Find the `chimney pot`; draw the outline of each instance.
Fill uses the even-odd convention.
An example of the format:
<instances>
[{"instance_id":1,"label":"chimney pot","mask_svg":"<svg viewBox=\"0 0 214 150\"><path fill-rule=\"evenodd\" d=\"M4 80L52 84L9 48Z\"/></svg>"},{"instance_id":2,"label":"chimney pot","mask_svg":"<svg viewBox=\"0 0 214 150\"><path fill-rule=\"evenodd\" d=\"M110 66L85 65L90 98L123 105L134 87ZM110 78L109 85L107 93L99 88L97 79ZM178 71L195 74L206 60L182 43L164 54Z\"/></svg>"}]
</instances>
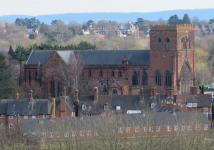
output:
<instances>
[{"instance_id":1,"label":"chimney pot","mask_svg":"<svg viewBox=\"0 0 214 150\"><path fill-rule=\"evenodd\" d=\"M98 88L96 87L94 87L94 101L98 101Z\"/></svg>"},{"instance_id":2,"label":"chimney pot","mask_svg":"<svg viewBox=\"0 0 214 150\"><path fill-rule=\"evenodd\" d=\"M190 89L190 95L197 95L197 87L195 86L191 86Z\"/></svg>"},{"instance_id":3,"label":"chimney pot","mask_svg":"<svg viewBox=\"0 0 214 150\"><path fill-rule=\"evenodd\" d=\"M17 99L19 99L19 93L17 91L16 98Z\"/></svg>"},{"instance_id":4,"label":"chimney pot","mask_svg":"<svg viewBox=\"0 0 214 150\"><path fill-rule=\"evenodd\" d=\"M30 102L33 102L33 92L31 88L30 93Z\"/></svg>"},{"instance_id":5,"label":"chimney pot","mask_svg":"<svg viewBox=\"0 0 214 150\"><path fill-rule=\"evenodd\" d=\"M66 88L64 86L63 91L63 96L66 96Z\"/></svg>"}]
</instances>

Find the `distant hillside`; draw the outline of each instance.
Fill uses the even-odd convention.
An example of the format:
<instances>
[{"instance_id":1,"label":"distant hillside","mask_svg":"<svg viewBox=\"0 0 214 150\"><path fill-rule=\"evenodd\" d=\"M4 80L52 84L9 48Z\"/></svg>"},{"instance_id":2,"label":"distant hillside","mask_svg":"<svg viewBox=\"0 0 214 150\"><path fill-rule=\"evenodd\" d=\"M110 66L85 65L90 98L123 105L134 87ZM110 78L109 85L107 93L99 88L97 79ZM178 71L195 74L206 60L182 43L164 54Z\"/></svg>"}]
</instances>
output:
<instances>
[{"instance_id":1,"label":"distant hillside","mask_svg":"<svg viewBox=\"0 0 214 150\"><path fill-rule=\"evenodd\" d=\"M146 19L146 20L157 21L160 17L166 20L172 15L177 14L179 18L182 18L185 13L187 13L188 14L190 18L197 16L200 20L204 19L208 21L209 19L214 18L213 14L214 10L214 9L197 9L193 10L180 10L164 11L160 12L144 13L76 13L58 14L46 15L36 16L36 18L43 22L47 24L51 24L51 20L60 19L64 21L68 25L69 21L74 20L80 23L82 23L91 19L96 21L103 20L108 20L120 22L132 21L136 21L137 20L135 19L140 17ZM31 18L34 16L20 15L7 15L5 16L0 16L0 20L2 20L6 19L10 21L15 21L16 18Z\"/></svg>"}]
</instances>

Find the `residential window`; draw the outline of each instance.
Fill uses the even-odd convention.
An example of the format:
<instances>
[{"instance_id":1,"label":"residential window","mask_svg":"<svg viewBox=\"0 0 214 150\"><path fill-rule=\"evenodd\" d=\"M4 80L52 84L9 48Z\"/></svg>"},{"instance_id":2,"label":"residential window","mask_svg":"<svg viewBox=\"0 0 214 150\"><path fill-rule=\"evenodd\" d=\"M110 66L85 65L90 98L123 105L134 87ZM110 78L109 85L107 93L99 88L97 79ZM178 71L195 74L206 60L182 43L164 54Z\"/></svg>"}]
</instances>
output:
<instances>
[{"instance_id":1,"label":"residential window","mask_svg":"<svg viewBox=\"0 0 214 150\"><path fill-rule=\"evenodd\" d=\"M137 126L135 129L135 133L138 133L139 132L139 128Z\"/></svg>"},{"instance_id":2,"label":"residential window","mask_svg":"<svg viewBox=\"0 0 214 150\"><path fill-rule=\"evenodd\" d=\"M97 131L94 131L94 134L95 136L99 136L99 131L95 130Z\"/></svg>"},{"instance_id":3,"label":"residential window","mask_svg":"<svg viewBox=\"0 0 214 150\"><path fill-rule=\"evenodd\" d=\"M157 127L156 128L156 132L160 132L160 126L159 126Z\"/></svg>"},{"instance_id":4,"label":"residential window","mask_svg":"<svg viewBox=\"0 0 214 150\"><path fill-rule=\"evenodd\" d=\"M92 75L91 71L89 71L89 77L93 76Z\"/></svg>"},{"instance_id":5,"label":"residential window","mask_svg":"<svg viewBox=\"0 0 214 150\"><path fill-rule=\"evenodd\" d=\"M144 132L147 132L147 128L145 127L143 127Z\"/></svg>"},{"instance_id":6,"label":"residential window","mask_svg":"<svg viewBox=\"0 0 214 150\"><path fill-rule=\"evenodd\" d=\"M13 119L13 116L9 116L9 119Z\"/></svg>"},{"instance_id":7,"label":"residential window","mask_svg":"<svg viewBox=\"0 0 214 150\"><path fill-rule=\"evenodd\" d=\"M199 125L197 125L196 128L196 130L201 130L201 126Z\"/></svg>"},{"instance_id":8,"label":"residential window","mask_svg":"<svg viewBox=\"0 0 214 150\"><path fill-rule=\"evenodd\" d=\"M126 133L130 133L130 127L127 127L126 129Z\"/></svg>"},{"instance_id":9,"label":"residential window","mask_svg":"<svg viewBox=\"0 0 214 150\"><path fill-rule=\"evenodd\" d=\"M100 71L100 77L103 77L103 73L104 72Z\"/></svg>"},{"instance_id":10,"label":"residential window","mask_svg":"<svg viewBox=\"0 0 214 150\"><path fill-rule=\"evenodd\" d=\"M48 133L50 134L50 138L53 138L53 132Z\"/></svg>"},{"instance_id":11,"label":"residential window","mask_svg":"<svg viewBox=\"0 0 214 150\"><path fill-rule=\"evenodd\" d=\"M104 110L108 110L109 106L107 105L105 105L104 108Z\"/></svg>"},{"instance_id":12,"label":"residential window","mask_svg":"<svg viewBox=\"0 0 214 150\"><path fill-rule=\"evenodd\" d=\"M90 105L88 109L92 109L92 105L91 107Z\"/></svg>"},{"instance_id":13,"label":"residential window","mask_svg":"<svg viewBox=\"0 0 214 150\"><path fill-rule=\"evenodd\" d=\"M69 137L69 132L66 132L64 135L64 137Z\"/></svg>"},{"instance_id":14,"label":"residential window","mask_svg":"<svg viewBox=\"0 0 214 150\"><path fill-rule=\"evenodd\" d=\"M84 131L80 131L80 136L84 136Z\"/></svg>"},{"instance_id":15,"label":"residential window","mask_svg":"<svg viewBox=\"0 0 214 150\"><path fill-rule=\"evenodd\" d=\"M24 116L24 119L28 119L28 116Z\"/></svg>"},{"instance_id":16,"label":"residential window","mask_svg":"<svg viewBox=\"0 0 214 150\"><path fill-rule=\"evenodd\" d=\"M119 77L122 77L122 74L120 70L119 73Z\"/></svg>"},{"instance_id":17,"label":"residential window","mask_svg":"<svg viewBox=\"0 0 214 150\"><path fill-rule=\"evenodd\" d=\"M47 115L43 115L43 118L47 118Z\"/></svg>"},{"instance_id":18,"label":"residential window","mask_svg":"<svg viewBox=\"0 0 214 150\"><path fill-rule=\"evenodd\" d=\"M167 126L167 131L171 131L171 127L169 126Z\"/></svg>"},{"instance_id":19,"label":"residential window","mask_svg":"<svg viewBox=\"0 0 214 150\"><path fill-rule=\"evenodd\" d=\"M116 106L116 110L120 110L120 106Z\"/></svg>"},{"instance_id":20,"label":"residential window","mask_svg":"<svg viewBox=\"0 0 214 150\"><path fill-rule=\"evenodd\" d=\"M189 132L190 131L192 130L192 126L190 124L188 127Z\"/></svg>"},{"instance_id":21,"label":"residential window","mask_svg":"<svg viewBox=\"0 0 214 150\"><path fill-rule=\"evenodd\" d=\"M116 94L117 94L117 90L115 89L113 89L113 93Z\"/></svg>"},{"instance_id":22,"label":"residential window","mask_svg":"<svg viewBox=\"0 0 214 150\"><path fill-rule=\"evenodd\" d=\"M181 126L181 131L184 131L185 130L185 126Z\"/></svg>"},{"instance_id":23,"label":"residential window","mask_svg":"<svg viewBox=\"0 0 214 150\"><path fill-rule=\"evenodd\" d=\"M76 136L76 131L72 131L72 136Z\"/></svg>"},{"instance_id":24,"label":"residential window","mask_svg":"<svg viewBox=\"0 0 214 150\"><path fill-rule=\"evenodd\" d=\"M12 128L13 126L13 124L9 124L9 127Z\"/></svg>"},{"instance_id":25,"label":"residential window","mask_svg":"<svg viewBox=\"0 0 214 150\"><path fill-rule=\"evenodd\" d=\"M204 130L208 130L208 125L204 125Z\"/></svg>"},{"instance_id":26,"label":"residential window","mask_svg":"<svg viewBox=\"0 0 214 150\"><path fill-rule=\"evenodd\" d=\"M122 128L119 128L118 133L122 133Z\"/></svg>"},{"instance_id":27,"label":"residential window","mask_svg":"<svg viewBox=\"0 0 214 150\"><path fill-rule=\"evenodd\" d=\"M3 114L0 114L0 118L3 118Z\"/></svg>"},{"instance_id":28,"label":"residential window","mask_svg":"<svg viewBox=\"0 0 214 150\"><path fill-rule=\"evenodd\" d=\"M32 119L35 119L36 117L37 116L32 116Z\"/></svg>"},{"instance_id":29,"label":"residential window","mask_svg":"<svg viewBox=\"0 0 214 150\"><path fill-rule=\"evenodd\" d=\"M178 126L174 126L174 131L178 131Z\"/></svg>"},{"instance_id":30,"label":"residential window","mask_svg":"<svg viewBox=\"0 0 214 150\"><path fill-rule=\"evenodd\" d=\"M86 110L86 105L82 105L82 110Z\"/></svg>"},{"instance_id":31,"label":"residential window","mask_svg":"<svg viewBox=\"0 0 214 150\"><path fill-rule=\"evenodd\" d=\"M112 129L111 132L113 136L115 133L115 129Z\"/></svg>"},{"instance_id":32,"label":"residential window","mask_svg":"<svg viewBox=\"0 0 214 150\"><path fill-rule=\"evenodd\" d=\"M91 136L91 131L89 129L86 134L87 136Z\"/></svg>"},{"instance_id":33,"label":"residential window","mask_svg":"<svg viewBox=\"0 0 214 150\"><path fill-rule=\"evenodd\" d=\"M44 121L41 120L40 119L39 124L44 124Z\"/></svg>"}]
</instances>

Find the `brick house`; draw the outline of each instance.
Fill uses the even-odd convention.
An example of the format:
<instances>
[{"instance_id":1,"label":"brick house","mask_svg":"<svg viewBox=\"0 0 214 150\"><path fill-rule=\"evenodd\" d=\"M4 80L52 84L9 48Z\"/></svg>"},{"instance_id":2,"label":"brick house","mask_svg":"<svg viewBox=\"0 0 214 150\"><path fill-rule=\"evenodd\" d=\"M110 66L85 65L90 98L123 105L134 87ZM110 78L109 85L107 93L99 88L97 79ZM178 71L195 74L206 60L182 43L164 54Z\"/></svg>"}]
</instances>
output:
<instances>
[{"instance_id":1,"label":"brick house","mask_svg":"<svg viewBox=\"0 0 214 150\"><path fill-rule=\"evenodd\" d=\"M51 118L62 117L74 117L75 115L75 111L73 107L73 105L74 105L69 96L64 95L60 97L48 99L34 99L32 95L33 95L31 89L31 95L29 99L19 99L19 95L17 92L16 99L0 99L0 123L5 126L9 128L14 128L19 118L20 119L29 119L44 118L48 118L53 117Z\"/></svg>"},{"instance_id":2,"label":"brick house","mask_svg":"<svg viewBox=\"0 0 214 150\"><path fill-rule=\"evenodd\" d=\"M156 136L161 136L183 134L181 135L198 133L210 134L210 121L205 117L203 113L199 112L195 113L191 112L177 112L173 111L173 113L169 112L148 113L144 112L141 114L128 114L107 116L103 116L97 117L98 116L88 117L73 117L49 119L43 119L25 120L23 119L18 122L19 124L20 130L23 136L30 134L39 135L43 135L43 139L48 141L55 140L55 138L67 140L70 139L89 137L98 137L107 136L111 134L115 136L126 137L145 136L149 135ZM118 122L114 124L111 122Z\"/></svg>"},{"instance_id":3,"label":"brick house","mask_svg":"<svg viewBox=\"0 0 214 150\"><path fill-rule=\"evenodd\" d=\"M167 89L172 87L174 94L190 94L190 86L194 86L196 78L195 65L194 38L194 32L193 25L151 25L150 30L150 50L83 50L75 51L71 50L67 51L32 51L27 61L22 63L20 71L20 84L23 86L29 85L35 83L43 87L41 96L48 99L50 95L55 97L61 94L61 89L62 71L57 70L68 65L70 55L72 54L76 56L77 54L81 55L84 65L80 82L82 87L87 86L92 81L97 82L102 88L98 90L108 90L109 86L115 81L127 81L133 86L129 88L130 95L139 95L140 87L151 88L156 87L158 93L165 94ZM66 82L69 83L72 79L69 73L73 73L68 71L67 72Z\"/></svg>"}]
</instances>

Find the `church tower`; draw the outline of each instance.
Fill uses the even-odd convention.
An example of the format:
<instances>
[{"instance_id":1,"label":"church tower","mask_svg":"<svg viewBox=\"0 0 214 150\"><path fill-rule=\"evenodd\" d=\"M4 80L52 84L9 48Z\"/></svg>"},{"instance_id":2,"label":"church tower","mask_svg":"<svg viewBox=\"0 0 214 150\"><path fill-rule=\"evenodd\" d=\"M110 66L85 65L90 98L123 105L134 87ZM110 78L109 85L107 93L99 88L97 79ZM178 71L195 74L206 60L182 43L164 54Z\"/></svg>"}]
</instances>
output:
<instances>
[{"instance_id":1,"label":"church tower","mask_svg":"<svg viewBox=\"0 0 214 150\"><path fill-rule=\"evenodd\" d=\"M160 93L166 93L167 89L170 88L174 90L174 94L186 94L190 93L190 86L194 86L195 84L196 73L195 72L195 64L194 41L194 32L193 25L189 25L183 24L185 25L150 25L150 58L151 64L148 70L149 78L149 86L153 87L155 86Z\"/></svg>"}]
</instances>

